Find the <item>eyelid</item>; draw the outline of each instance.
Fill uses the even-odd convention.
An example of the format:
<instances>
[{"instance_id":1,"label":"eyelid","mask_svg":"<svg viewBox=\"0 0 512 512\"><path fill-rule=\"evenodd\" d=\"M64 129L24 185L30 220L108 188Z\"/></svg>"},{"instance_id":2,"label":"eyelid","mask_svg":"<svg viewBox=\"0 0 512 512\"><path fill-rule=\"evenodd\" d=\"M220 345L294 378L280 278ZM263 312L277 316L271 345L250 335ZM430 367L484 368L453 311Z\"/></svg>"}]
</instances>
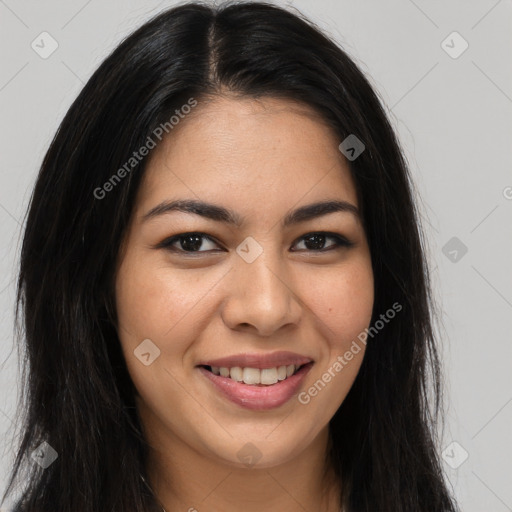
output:
<instances>
[{"instance_id":1,"label":"eyelid","mask_svg":"<svg viewBox=\"0 0 512 512\"><path fill-rule=\"evenodd\" d=\"M186 251L172 247L172 245L179 241L180 238L184 238L188 236L196 236L212 242L217 245L222 246L214 237L203 232L194 232L185 232L174 235L165 239L154 247L157 249L165 249L178 254L183 254L189 256L199 254L207 254L212 252L212 250L200 251ZM292 246L312 235L322 235L328 238L333 238L336 242L332 248L313 250L309 250L305 249L291 252L300 252L304 251L312 253L325 253L336 249L353 247L356 244L345 236L337 233L326 231L309 231L294 240Z\"/></svg>"}]
</instances>

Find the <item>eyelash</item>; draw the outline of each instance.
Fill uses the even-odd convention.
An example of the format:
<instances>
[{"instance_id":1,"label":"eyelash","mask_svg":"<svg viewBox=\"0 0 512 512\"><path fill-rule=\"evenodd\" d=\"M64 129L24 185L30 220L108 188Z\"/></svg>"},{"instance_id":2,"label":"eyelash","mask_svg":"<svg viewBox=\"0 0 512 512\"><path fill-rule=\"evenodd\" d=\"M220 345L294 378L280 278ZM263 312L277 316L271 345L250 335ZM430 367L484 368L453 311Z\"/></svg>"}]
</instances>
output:
<instances>
[{"instance_id":1,"label":"eyelash","mask_svg":"<svg viewBox=\"0 0 512 512\"><path fill-rule=\"evenodd\" d=\"M202 232L189 232L176 235L164 240L155 247L158 248L163 248L172 252L190 255L212 252L211 250L203 251L188 251L172 247L173 244L189 236L201 237L218 245L214 238ZM320 232L311 232L304 235L297 240L300 241L312 235L323 235L326 239L331 238L335 241L334 245L326 249L309 250L305 249L292 252L297 252L306 251L316 253L323 253L346 247L344 248L349 248L355 245L355 244L344 237L335 233L319 231Z\"/></svg>"}]
</instances>

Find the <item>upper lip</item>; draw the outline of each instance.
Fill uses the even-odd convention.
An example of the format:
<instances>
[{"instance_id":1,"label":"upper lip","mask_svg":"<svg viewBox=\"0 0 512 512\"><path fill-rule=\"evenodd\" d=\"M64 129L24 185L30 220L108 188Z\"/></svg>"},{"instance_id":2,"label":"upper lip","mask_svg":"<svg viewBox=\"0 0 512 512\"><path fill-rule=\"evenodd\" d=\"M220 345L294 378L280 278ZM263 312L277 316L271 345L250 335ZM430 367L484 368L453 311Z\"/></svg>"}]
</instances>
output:
<instances>
[{"instance_id":1,"label":"upper lip","mask_svg":"<svg viewBox=\"0 0 512 512\"><path fill-rule=\"evenodd\" d=\"M206 366L225 367L229 368L238 367L247 368L247 367L260 369L276 367L293 364L299 366L313 362L311 358L296 353L285 351L262 354L250 353L244 353L211 360L206 360L198 364L198 366Z\"/></svg>"}]
</instances>

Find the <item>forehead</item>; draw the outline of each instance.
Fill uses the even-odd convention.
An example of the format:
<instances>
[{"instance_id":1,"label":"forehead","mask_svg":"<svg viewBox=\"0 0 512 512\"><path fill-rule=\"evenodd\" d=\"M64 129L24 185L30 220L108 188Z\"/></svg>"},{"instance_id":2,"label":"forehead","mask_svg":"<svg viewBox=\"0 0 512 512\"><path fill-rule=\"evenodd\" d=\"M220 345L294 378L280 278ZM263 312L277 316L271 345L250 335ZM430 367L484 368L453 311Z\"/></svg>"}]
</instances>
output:
<instances>
[{"instance_id":1,"label":"forehead","mask_svg":"<svg viewBox=\"0 0 512 512\"><path fill-rule=\"evenodd\" d=\"M304 105L290 100L271 98L263 99L216 97L204 102L199 101L192 113L185 116L151 153L139 194L138 209L147 209L161 201L186 197L212 201L230 206L249 215L288 209L301 202L329 199L342 199L357 206L356 192L348 164L338 148L340 141L334 132L314 110Z\"/></svg>"}]
</instances>

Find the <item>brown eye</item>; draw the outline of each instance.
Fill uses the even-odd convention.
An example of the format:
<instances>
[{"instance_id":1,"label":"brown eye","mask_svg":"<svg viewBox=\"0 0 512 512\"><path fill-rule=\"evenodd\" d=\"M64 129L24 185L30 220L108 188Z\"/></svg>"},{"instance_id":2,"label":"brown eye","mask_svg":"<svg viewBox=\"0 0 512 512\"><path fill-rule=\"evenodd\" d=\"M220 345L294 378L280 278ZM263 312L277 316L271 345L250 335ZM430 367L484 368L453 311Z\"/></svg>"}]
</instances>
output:
<instances>
[{"instance_id":1,"label":"brown eye","mask_svg":"<svg viewBox=\"0 0 512 512\"><path fill-rule=\"evenodd\" d=\"M171 237L158 244L155 248L163 248L172 252L188 254L214 252L212 251L222 250L215 240L207 234L198 232L193 232L189 233L182 233ZM332 233L319 232L306 234L298 240L306 246L298 251L325 252L337 249L343 247L352 247L354 243L339 235ZM331 243L325 248L327 240L331 240ZM297 248L291 251L296 252Z\"/></svg>"},{"instance_id":2,"label":"brown eye","mask_svg":"<svg viewBox=\"0 0 512 512\"><path fill-rule=\"evenodd\" d=\"M300 243L304 243L305 247L305 250L316 252L324 252L336 249L342 247L350 247L355 245L342 236L331 233L317 232L319 233L311 233L302 237ZM325 245L328 239L335 241L326 248Z\"/></svg>"},{"instance_id":3,"label":"brown eye","mask_svg":"<svg viewBox=\"0 0 512 512\"><path fill-rule=\"evenodd\" d=\"M209 242L215 246L219 247L213 239L204 233L182 233L165 240L158 245L157 248L164 248L172 251L188 253L198 253L209 252L212 250L212 246L206 250L199 250L206 245L205 241ZM214 251L215 247L213 247Z\"/></svg>"}]
</instances>

